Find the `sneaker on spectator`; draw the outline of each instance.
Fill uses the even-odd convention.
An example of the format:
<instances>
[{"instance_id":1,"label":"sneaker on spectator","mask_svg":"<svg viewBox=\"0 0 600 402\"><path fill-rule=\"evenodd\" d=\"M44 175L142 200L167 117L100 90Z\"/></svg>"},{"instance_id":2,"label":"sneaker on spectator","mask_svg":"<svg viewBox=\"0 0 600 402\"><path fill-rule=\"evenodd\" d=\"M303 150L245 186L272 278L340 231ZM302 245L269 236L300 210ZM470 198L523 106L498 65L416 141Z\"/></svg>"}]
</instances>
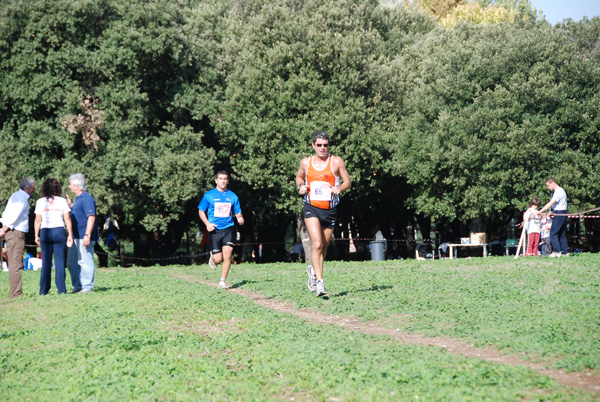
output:
<instances>
[{"instance_id":1,"label":"sneaker on spectator","mask_svg":"<svg viewBox=\"0 0 600 402\"><path fill-rule=\"evenodd\" d=\"M324 285L324 281L322 280L317 280L316 283L316 296L319 297L326 296L327 294L327 292Z\"/></svg>"},{"instance_id":2,"label":"sneaker on spectator","mask_svg":"<svg viewBox=\"0 0 600 402\"><path fill-rule=\"evenodd\" d=\"M306 271L308 276L308 287L309 291L314 292L316 292L317 288L316 284L317 280L314 270L311 264L306 267Z\"/></svg>"},{"instance_id":3,"label":"sneaker on spectator","mask_svg":"<svg viewBox=\"0 0 600 402\"><path fill-rule=\"evenodd\" d=\"M553 252L548 256L551 258L561 257L562 256L561 252Z\"/></svg>"},{"instance_id":4,"label":"sneaker on spectator","mask_svg":"<svg viewBox=\"0 0 600 402\"><path fill-rule=\"evenodd\" d=\"M214 271L217 267L217 264L213 261L212 256L212 252L211 255L210 255L208 263L211 269L212 268Z\"/></svg>"},{"instance_id":5,"label":"sneaker on spectator","mask_svg":"<svg viewBox=\"0 0 600 402\"><path fill-rule=\"evenodd\" d=\"M228 284L224 281L219 281L218 288L227 290L228 289L230 288Z\"/></svg>"}]
</instances>

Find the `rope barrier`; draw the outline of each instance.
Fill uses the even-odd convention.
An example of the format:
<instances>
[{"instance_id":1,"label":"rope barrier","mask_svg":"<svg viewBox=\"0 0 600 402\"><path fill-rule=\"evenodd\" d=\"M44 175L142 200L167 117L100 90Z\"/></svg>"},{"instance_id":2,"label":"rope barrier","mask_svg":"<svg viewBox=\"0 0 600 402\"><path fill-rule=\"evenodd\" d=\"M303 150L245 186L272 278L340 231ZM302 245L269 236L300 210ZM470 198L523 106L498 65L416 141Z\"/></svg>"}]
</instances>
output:
<instances>
[{"instance_id":1,"label":"rope barrier","mask_svg":"<svg viewBox=\"0 0 600 402\"><path fill-rule=\"evenodd\" d=\"M586 216L581 216L587 213L594 212L600 210L600 207L592 209L573 214L557 214L549 213L550 215L557 216L566 216L570 218L576 218L574 217L585 218L596 218L600 217L600 216L596 215Z\"/></svg>"},{"instance_id":2,"label":"rope barrier","mask_svg":"<svg viewBox=\"0 0 600 402\"><path fill-rule=\"evenodd\" d=\"M120 255L111 254L99 251L95 251L96 254L111 257L117 260L131 261L152 262L161 262L174 261L182 259L205 257L209 256L211 252L205 252L194 254L180 254L167 257L154 257L150 258L142 257L136 257L124 256L122 259ZM234 244L234 247L245 246L252 245L250 246L273 245L285 245L285 242L266 242L262 243L242 243ZM371 238L356 238L352 239L346 238L337 238L331 240L342 241L375 241ZM387 239L378 241L385 241L393 243L398 242L404 242L407 240L399 239ZM410 240L410 242L415 242L414 240Z\"/></svg>"},{"instance_id":3,"label":"rope barrier","mask_svg":"<svg viewBox=\"0 0 600 402\"><path fill-rule=\"evenodd\" d=\"M180 260L180 259L195 258L207 256L211 253L209 252L205 252L201 253L188 255L175 255L168 257L154 257L150 258L140 257L134 257L124 256L123 259L125 261L129 260L133 261L150 262L155 262L164 261L164 262ZM100 255L104 255L113 258L117 260L121 260L121 256L107 253L105 252L96 251L95 253Z\"/></svg>"},{"instance_id":4,"label":"rope barrier","mask_svg":"<svg viewBox=\"0 0 600 402\"><path fill-rule=\"evenodd\" d=\"M185 254L175 255L168 257L151 257L153 258L137 257L122 256L99 251L95 251L96 254L111 257L117 260L125 260L147 262L173 261L181 259L204 257L210 255L210 252L204 252L196 254L186 255ZM370 242L374 241L392 243L402 243L407 242L414 243L418 242L417 240L395 239L385 239L379 240L371 238L360 238L332 238L332 241L349 242ZM600 218L600 215L584 215L584 214L600 210L600 207L573 214L557 214L549 213L549 215L558 216L566 216L569 218L587 219L586 218L596 219ZM289 244L285 242L255 242L251 243L242 243L234 244L234 247L247 246L281 245ZM25 244L26 248L40 247L36 244ZM428 243L432 243L432 239L425 239L420 242Z\"/></svg>"}]
</instances>

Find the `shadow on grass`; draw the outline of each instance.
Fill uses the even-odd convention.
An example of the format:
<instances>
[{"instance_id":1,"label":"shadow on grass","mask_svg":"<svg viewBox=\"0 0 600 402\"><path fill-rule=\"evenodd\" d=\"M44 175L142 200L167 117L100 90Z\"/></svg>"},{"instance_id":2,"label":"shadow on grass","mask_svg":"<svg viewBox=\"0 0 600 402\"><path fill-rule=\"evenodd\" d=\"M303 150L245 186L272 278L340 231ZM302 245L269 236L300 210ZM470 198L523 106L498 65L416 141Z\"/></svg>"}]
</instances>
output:
<instances>
[{"instance_id":1,"label":"shadow on grass","mask_svg":"<svg viewBox=\"0 0 600 402\"><path fill-rule=\"evenodd\" d=\"M231 288L240 288L245 285L254 283L265 282L273 282L273 280L271 279L267 279L259 281L253 280L243 280L234 284L232 284Z\"/></svg>"},{"instance_id":2,"label":"shadow on grass","mask_svg":"<svg viewBox=\"0 0 600 402\"><path fill-rule=\"evenodd\" d=\"M390 289L394 287L390 285L375 285L370 288L362 289L361 289L350 291L344 291L331 296L333 296L337 297L346 296L350 294L365 292L373 292Z\"/></svg>"},{"instance_id":3,"label":"shadow on grass","mask_svg":"<svg viewBox=\"0 0 600 402\"><path fill-rule=\"evenodd\" d=\"M144 286L140 285L126 285L128 286L108 287L94 287L94 292L103 292L120 291L138 288L142 288Z\"/></svg>"}]
</instances>

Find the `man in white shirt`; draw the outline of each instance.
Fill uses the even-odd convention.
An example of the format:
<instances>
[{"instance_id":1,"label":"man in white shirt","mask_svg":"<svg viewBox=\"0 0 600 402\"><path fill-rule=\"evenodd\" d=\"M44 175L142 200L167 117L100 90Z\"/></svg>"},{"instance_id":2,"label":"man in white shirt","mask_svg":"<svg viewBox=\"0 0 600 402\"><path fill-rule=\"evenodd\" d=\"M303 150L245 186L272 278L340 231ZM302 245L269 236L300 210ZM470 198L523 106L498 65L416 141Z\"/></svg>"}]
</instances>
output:
<instances>
[{"instance_id":1,"label":"man in white shirt","mask_svg":"<svg viewBox=\"0 0 600 402\"><path fill-rule=\"evenodd\" d=\"M0 230L0 236L5 238L7 245L7 252L9 271L9 281L10 285L9 296L13 298L23 294L22 289L21 271L23 268L23 254L25 246L25 235L29 230L29 198L35 191L35 181L31 178L27 177L20 180L20 189L11 196L8 202L0 220L3 226Z\"/></svg>"},{"instance_id":2,"label":"man in white shirt","mask_svg":"<svg viewBox=\"0 0 600 402\"><path fill-rule=\"evenodd\" d=\"M552 199L542 208L540 209L540 213L544 212L552 208L554 209L553 214L554 214L550 234L550 238L553 251L549 257L568 256L569 251L568 246L566 233L567 213L567 195L564 189L558 185L554 178L548 178L546 181L546 186L548 190L553 191Z\"/></svg>"}]
</instances>

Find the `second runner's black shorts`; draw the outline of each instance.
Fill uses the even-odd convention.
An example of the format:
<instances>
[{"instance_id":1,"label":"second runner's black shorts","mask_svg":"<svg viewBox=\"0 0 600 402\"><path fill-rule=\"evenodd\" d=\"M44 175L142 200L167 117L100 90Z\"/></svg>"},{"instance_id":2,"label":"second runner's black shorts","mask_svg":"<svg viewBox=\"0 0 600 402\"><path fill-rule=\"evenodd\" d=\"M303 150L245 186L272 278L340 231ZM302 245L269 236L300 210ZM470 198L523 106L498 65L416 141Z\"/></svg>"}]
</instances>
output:
<instances>
[{"instance_id":1,"label":"second runner's black shorts","mask_svg":"<svg viewBox=\"0 0 600 402\"><path fill-rule=\"evenodd\" d=\"M216 229L209 233L209 246L212 254L217 254L221 252L223 246L234 246L234 226L223 229Z\"/></svg>"}]
</instances>

